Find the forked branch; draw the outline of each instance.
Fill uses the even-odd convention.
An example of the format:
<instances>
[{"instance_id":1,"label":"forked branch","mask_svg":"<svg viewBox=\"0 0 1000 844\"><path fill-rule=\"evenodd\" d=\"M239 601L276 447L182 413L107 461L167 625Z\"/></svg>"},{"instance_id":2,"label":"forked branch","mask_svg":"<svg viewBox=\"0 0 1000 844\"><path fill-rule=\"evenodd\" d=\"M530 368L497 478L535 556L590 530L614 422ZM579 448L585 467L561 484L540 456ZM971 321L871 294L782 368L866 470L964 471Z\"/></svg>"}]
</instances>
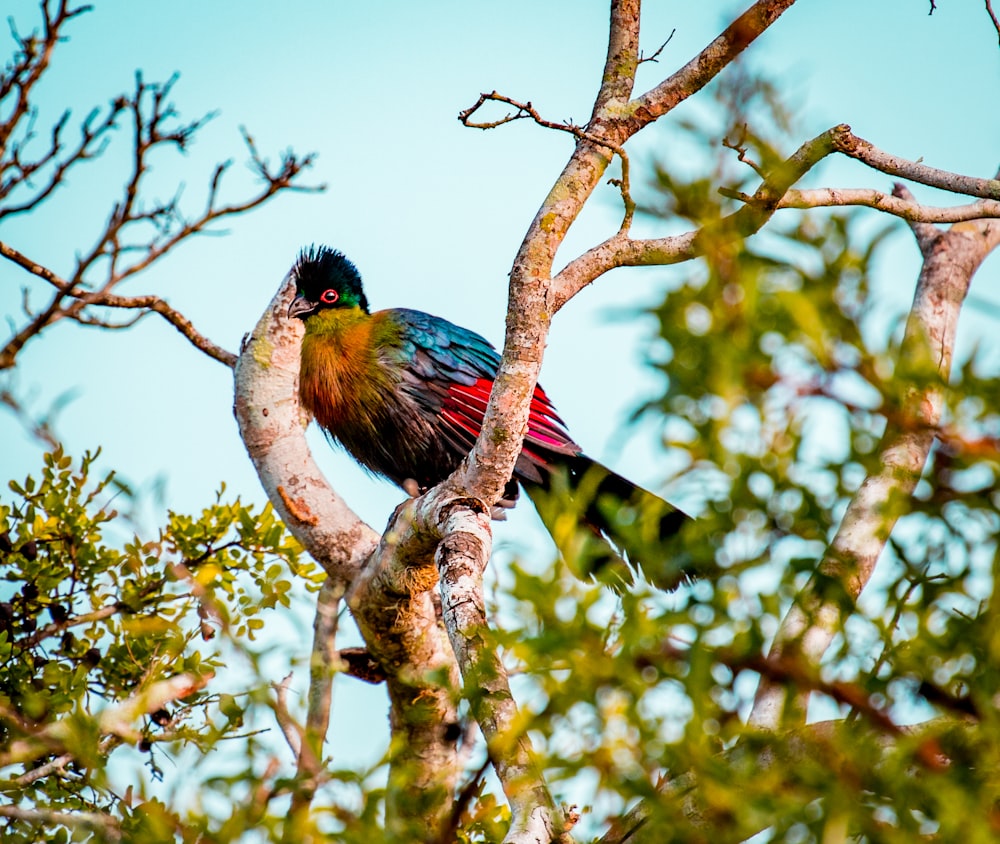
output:
<instances>
[{"instance_id":1,"label":"forked branch","mask_svg":"<svg viewBox=\"0 0 1000 844\"><path fill-rule=\"evenodd\" d=\"M156 313L171 323L199 350L232 368L236 356L209 340L160 295L121 296L115 292L120 284L146 270L191 237L215 231L219 223L258 208L285 191L320 191L324 186L302 186L301 175L313 162L312 154L301 157L286 151L274 166L262 156L250 134L242 130L251 165L262 185L247 197L231 202L222 198L222 181L232 162L220 163L212 173L203 210L191 216L183 210L179 193L167 201L144 202L144 186L152 155L163 147L184 150L211 115L186 123L178 123L170 95L177 76L162 84L149 84L137 73L133 94L116 98L104 119L94 127L92 114L83 125L81 141L72 153L56 161L65 115L55 127L51 149L31 163L26 163L24 149L33 134L29 128L21 141L10 146L0 158L0 172L6 173L0 185L0 218L34 209L63 182L69 169L99 155L123 113L130 117L132 151L131 166L121 193L92 247L77 258L74 270L64 277L6 242L0 242L0 255L54 289L46 306L36 312L25 309L25 321L0 348L0 369L11 368L25 345L55 323L67 319L83 325L110 328L130 327L147 313ZM47 182L24 199L18 199L31 176L47 162L51 167ZM134 314L123 321L112 318L110 309L130 311ZM15 67L12 90L29 84L29 78L17 80ZM35 66L23 63L29 76Z\"/></svg>"}]
</instances>

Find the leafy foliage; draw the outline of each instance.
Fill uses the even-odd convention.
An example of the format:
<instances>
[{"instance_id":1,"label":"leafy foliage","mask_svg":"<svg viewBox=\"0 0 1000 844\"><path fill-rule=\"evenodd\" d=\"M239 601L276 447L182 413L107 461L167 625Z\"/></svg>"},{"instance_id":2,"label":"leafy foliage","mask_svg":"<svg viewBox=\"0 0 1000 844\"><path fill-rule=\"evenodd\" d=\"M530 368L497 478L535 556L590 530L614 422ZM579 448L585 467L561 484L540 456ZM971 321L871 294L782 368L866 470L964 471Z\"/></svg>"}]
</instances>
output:
<instances>
[{"instance_id":1,"label":"leafy foliage","mask_svg":"<svg viewBox=\"0 0 1000 844\"><path fill-rule=\"evenodd\" d=\"M40 477L9 484L13 497L0 502L0 565L4 582L0 615L0 761L6 771L0 789L15 805L53 812L84 811L106 819L96 827L142 840L169 840L178 824L177 808L118 789L113 772L129 745L141 751L153 780L161 778L160 759L189 747L207 755L220 741L244 734L248 708L266 699L267 684L259 673L253 643L269 610L290 607L294 579L316 584L321 577L267 505L262 511L220 498L195 517L170 512L166 525L151 542L133 535L113 544L106 535L122 531L122 521L111 507L116 496L129 494L114 485L113 475L93 480L95 455L86 455L77 465L59 450L46 455ZM234 658L246 663L257 679L242 688L240 698L201 689ZM53 825L30 818L8 819L5 840L37 841ZM190 693L158 703L157 692L184 678ZM110 716L124 706L140 721L134 727Z\"/></svg>"},{"instance_id":2,"label":"leafy foliage","mask_svg":"<svg viewBox=\"0 0 1000 844\"><path fill-rule=\"evenodd\" d=\"M646 841L739 841L763 832L770 841L993 841L1000 827L996 574L1000 528L1000 397L995 360L980 352L957 364L951 383L941 384L934 365L902 347L899 316L881 310L874 270L890 238L853 215L817 214L777 220L752 241L729 219L734 191L753 191L759 172L781 167L789 118L770 85L733 73L714 89L717 104L676 123L675 158L692 157L683 173L660 166L643 207L662 226L694 223L706 248L704 261L670 276L671 287L653 313L658 326L653 367L663 374L663 390L638 413L658 430L665 464L682 464L670 491L699 517L665 548L649 535L647 513L617 514L650 543L649 553L706 575L669 596L635 584L617 594L574 578L559 560L539 570L517 561L501 574L487 641L501 651L516 680L521 732L530 736L546 779L560 797L581 807L575 835L624 840L630 812ZM274 691L272 662L297 600L324 580L267 506L260 511L223 497L196 515L169 513L154 539L136 537L111 505L129 492L109 477L94 479L96 454L75 462L58 448L46 456L39 475L11 483L0 510L0 806L4 841L367 841L384 836L388 803L421 805L422 794L387 794L385 765L351 771L320 757L315 773L283 765L275 723L302 743L304 733ZM901 513L870 590L856 604L821 566L850 498L881 464L880 443L887 427L908 428L908 397L931 387L942 394L946 420L914 499L883 501L885 513ZM763 658L782 618L807 582L840 610L835 644L822 667ZM454 841L499 843L507 833L511 813L482 767L455 794ZM746 725L761 677L813 696L812 724L782 735ZM82 162L127 105L143 123L143 104L169 92L139 83L69 160ZM287 186L307 162L285 157L281 174L270 174L250 145L269 190ZM145 213L123 205L122 225L180 219L171 203ZM214 187L205 224L236 211L214 206ZM156 109L144 122L155 127L170 114ZM196 124L165 140L184 141ZM587 536L574 538L586 556Z\"/></svg>"},{"instance_id":3,"label":"leafy foliage","mask_svg":"<svg viewBox=\"0 0 1000 844\"><path fill-rule=\"evenodd\" d=\"M679 278L655 311L662 342L653 365L664 373L664 389L640 413L657 424L664 447L682 456L685 467L674 480L672 498L702 503L699 514L665 553L713 575L670 597L632 592L611 600L553 569L540 574L515 568L499 643L520 671L530 712L525 717L552 782L562 782L567 794L586 793L591 814L583 829L605 830L641 799L644 841L743 840L767 828L770 841L911 841L930 834L942 840L989 841L997 835L996 696L995 576L1000 530L1000 433L994 361L982 353L963 363L949 384L901 348L901 321L880 311L871 278L889 232L865 233L854 215L828 214L777 225L751 243L720 226L703 266ZM947 421L913 501L885 501L884 508L902 513L874 582L858 606L817 570L848 503L868 474L881 468L880 441L887 422L906 427L906 396L933 388L943 391ZM811 574L820 593L841 606L837 639L821 670L762 659L783 615ZM759 675L814 695L814 723L790 734L757 733L746 721ZM663 196L647 206L709 225L723 218L723 199L708 192L709 177L683 182L660 170L655 187ZM767 157L767 144L743 131L742 143Z\"/></svg>"}]
</instances>

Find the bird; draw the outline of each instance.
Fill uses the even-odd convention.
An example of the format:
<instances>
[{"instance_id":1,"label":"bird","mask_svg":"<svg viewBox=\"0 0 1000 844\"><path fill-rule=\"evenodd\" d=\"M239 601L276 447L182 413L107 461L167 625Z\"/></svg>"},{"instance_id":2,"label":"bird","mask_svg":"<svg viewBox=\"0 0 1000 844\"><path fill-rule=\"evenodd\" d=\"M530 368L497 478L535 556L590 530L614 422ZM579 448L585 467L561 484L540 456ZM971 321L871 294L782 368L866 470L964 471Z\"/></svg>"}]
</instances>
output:
<instances>
[{"instance_id":1,"label":"bird","mask_svg":"<svg viewBox=\"0 0 1000 844\"><path fill-rule=\"evenodd\" d=\"M501 357L482 335L437 316L404 307L371 312L358 269L341 251L315 244L301 251L289 274L296 287L287 315L304 321L299 378L299 401L333 442L339 444L364 468L414 494L427 490L448 477L472 449L480 430ZM580 577L596 579L615 588L631 585L635 568L650 582L661 589L672 590L691 576L684 553L666 554L664 543L677 534L690 518L681 510L583 454L541 386L534 387L527 429L510 481L506 484L499 507L514 506L520 487L528 494L558 549Z\"/></svg>"}]
</instances>

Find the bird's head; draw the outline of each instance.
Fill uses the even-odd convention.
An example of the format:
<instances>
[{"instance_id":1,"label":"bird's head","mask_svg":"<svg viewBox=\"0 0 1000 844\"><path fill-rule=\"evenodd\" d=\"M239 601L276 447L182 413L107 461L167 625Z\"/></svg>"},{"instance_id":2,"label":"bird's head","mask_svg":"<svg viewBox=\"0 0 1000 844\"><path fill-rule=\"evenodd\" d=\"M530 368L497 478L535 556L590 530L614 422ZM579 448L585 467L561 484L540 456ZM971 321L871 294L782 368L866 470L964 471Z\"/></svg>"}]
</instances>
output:
<instances>
[{"instance_id":1,"label":"bird's head","mask_svg":"<svg viewBox=\"0 0 1000 844\"><path fill-rule=\"evenodd\" d=\"M360 275L354 264L340 252L324 246L310 246L301 252L292 270L292 277L296 285L296 294L289 307L288 316L304 319L323 310L334 308L345 309L359 308L367 314L370 310L363 290Z\"/></svg>"}]
</instances>

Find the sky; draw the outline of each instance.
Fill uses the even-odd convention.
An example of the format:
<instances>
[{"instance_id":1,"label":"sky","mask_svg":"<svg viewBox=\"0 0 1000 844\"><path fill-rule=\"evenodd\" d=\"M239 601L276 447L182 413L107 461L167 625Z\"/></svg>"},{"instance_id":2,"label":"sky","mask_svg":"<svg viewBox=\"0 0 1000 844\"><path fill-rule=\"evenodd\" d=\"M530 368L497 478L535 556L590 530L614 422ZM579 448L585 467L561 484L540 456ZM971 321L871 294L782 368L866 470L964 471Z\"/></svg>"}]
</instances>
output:
<instances>
[{"instance_id":1,"label":"sky","mask_svg":"<svg viewBox=\"0 0 1000 844\"><path fill-rule=\"evenodd\" d=\"M233 352L258 319L302 246L321 242L345 251L361 270L372 307L410 306L444 316L502 344L507 276L515 251L538 206L572 149L571 138L522 122L486 132L464 128L455 117L485 90L531 101L548 120L586 122L603 66L608 14L604 1L366 2L174 0L170 3L94 0L94 11L72 22L39 91L40 127L69 107L77 118L129 88L138 68L150 82L181 72L172 96L183 120L218 111L187 155L159 157L152 174L155 196L168 197L182 184L190 208L199 208L214 163L232 157L232 198L251 184L238 129L245 125L272 160L286 147L318 156L304 183L328 185L322 194L286 194L255 214L230 222L225 236L193 240L121 292L162 294L206 335ZM1000 46L981 1L939 0L933 16L922 0L801 0L749 50L746 58L780 84L794 108L802 141L841 121L885 151L969 175L991 176L1000 164ZM209 504L221 482L248 501L265 500L232 419L232 373L190 346L173 328L152 316L130 331L107 333L60 324L25 349L16 371L0 378L41 411L60 395L71 393L57 429L71 454L102 446L104 463L144 490L162 481L165 506L184 512ZM647 269L612 272L572 301L554 320L541 381L586 451L654 489L664 474L651 433L626 427L629 412L660 384L642 365L651 348L654 322L634 311L655 301L674 274ZM63 274L96 237L125 177L119 145L112 145L104 159L76 171L44 208L0 226L0 239ZM646 90L698 52L745 3L647 1L643 16L642 50L649 55L675 30L657 63L642 64L636 90ZM321 465L359 515L380 527L401 495L391 485L367 477L313 431L311 442ZM617 229L621 217L614 187L598 189L558 256L560 265ZM879 279L884 296L904 307L912 293L920 261L912 240L901 225ZM8 413L0 411L0 474L21 478L39 465L39 448ZM890 188L892 179L849 161L833 161L810 178L811 185ZM634 179L656 159L677 168L667 132L654 126L631 144ZM0 308L5 316L18 315L25 286L33 303L42 301L28 276L8 262L0 265ZM980 338L999 358L995 317L973 312L962 319L963 344ZM1000 305L1000 260L995 255L974 281L973 296ZM3 9L25 33L37 24L36 2L4 0ZM514 544L538 527L524 505L497 538ZM364 758L368 748L345 733L340 738L346 758ZM370 707L380 693L365 690L345 707ZM682 119L693 106L686 103L667 119ZM920 199L942 196L916 187Z\"/></svg>"}]
</instances>

